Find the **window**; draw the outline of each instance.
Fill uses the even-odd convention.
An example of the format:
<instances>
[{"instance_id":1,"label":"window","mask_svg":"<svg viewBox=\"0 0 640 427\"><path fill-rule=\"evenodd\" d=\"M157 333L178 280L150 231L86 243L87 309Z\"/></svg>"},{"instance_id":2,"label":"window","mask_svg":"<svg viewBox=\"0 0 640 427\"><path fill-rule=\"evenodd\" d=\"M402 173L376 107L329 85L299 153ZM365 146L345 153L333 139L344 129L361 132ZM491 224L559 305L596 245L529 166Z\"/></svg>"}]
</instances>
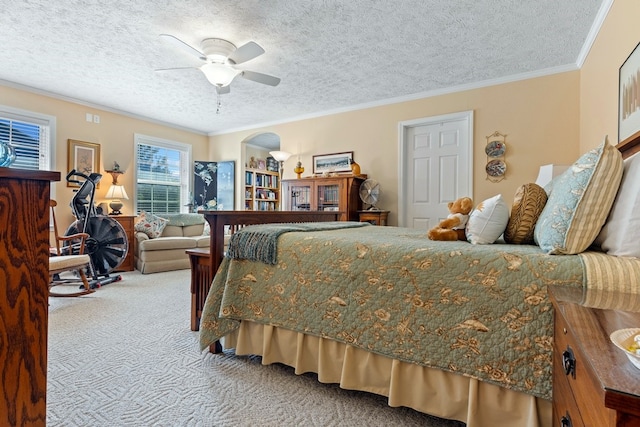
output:
<instances>
[{"instance_id":1,"label":"window","mask_svg":"<svg viewBox=\"0 0 640 427\"><path fill-rule=\"evenodd\" d=\"M191 175L189 169L191 153L191 146L182 143L136 134L135 138L136 190L136 212L144 211L156 214L187 212L187 205L189 198L189 184Z\"/></svg>"},{"instance_id":2,"label":"window","mask_svg":"<svg viewBox=\"0 0 640 427\"><path fill-rule=\"evenodd\" d=\"M0 105L0 140L7 141L16 149L16 160L11 167L16 168L34 170L53 170L53 159L51 146L54 146L56 121L55 117Z\"/></svg>"}]
</instances>

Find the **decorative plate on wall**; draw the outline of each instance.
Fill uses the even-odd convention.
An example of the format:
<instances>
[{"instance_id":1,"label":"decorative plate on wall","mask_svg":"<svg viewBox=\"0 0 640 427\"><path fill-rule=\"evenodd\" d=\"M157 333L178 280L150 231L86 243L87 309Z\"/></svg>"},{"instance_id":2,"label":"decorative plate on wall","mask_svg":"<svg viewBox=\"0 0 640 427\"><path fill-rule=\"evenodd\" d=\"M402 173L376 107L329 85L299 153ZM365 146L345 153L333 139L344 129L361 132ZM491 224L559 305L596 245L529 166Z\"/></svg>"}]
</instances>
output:
<instances>
[{"instance_id":1,"label":"decorative plate on wall","mask_svg":"<svg viewBox=\"0 0 640 427\"><path fill-rule=\"evenodd\" d=\"M485 167L487 175L487 179L493 182L498 182L505 178L505 175L507 168L505 157L506 151L506 134L502 134L497 131L486 137L487 143L485 148L485 152L487 156L487 163Z\"/></svg>"},{"instance_id":2,"label":"decorative plate on wall","mask_svg":"<svg viewBox=\"0 0 640 427\"><path fill-rule=\"evenodd\" d=\"M485 151L488 157L495 158L504 156L506 149L506 145L503 141L493 140L486 145Z\"/></svg>"},{"instance_id":3,"label":"decorative plate on wall","mask_svg":"<svg viewBox=\"0 0 640 427\"><path fill-rule=\"evenodd\" d=\"M506 171L506 163L502 160L495 159L488 162L485 168L487 173L491 177L500 177L504 175Z\"/></svg>"}]
</instances>

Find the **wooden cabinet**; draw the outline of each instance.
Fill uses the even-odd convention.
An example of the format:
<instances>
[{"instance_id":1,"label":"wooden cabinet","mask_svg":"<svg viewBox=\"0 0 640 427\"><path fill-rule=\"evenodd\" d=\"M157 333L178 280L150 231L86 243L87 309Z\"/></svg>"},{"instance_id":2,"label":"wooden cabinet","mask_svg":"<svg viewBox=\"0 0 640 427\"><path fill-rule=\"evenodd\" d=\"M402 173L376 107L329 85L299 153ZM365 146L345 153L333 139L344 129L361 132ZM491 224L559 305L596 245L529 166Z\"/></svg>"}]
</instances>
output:
<instances>
[{"instance_id":1,"label":"wooden cabinet","mask_svg":"<svg viewBox=\"0 0 640 427\"><path fill-rule=\"evenodd\" d=\"M359 217L359 222L368 222L374 225L381 226L386 226L388 217L389 211L375 210L364 210L362 211L358 211Z\"/></svg>"},{"instance_id":2,"label":"wooden cabinet","mask_svg":"<svg viewBox=\"0 0 640 427\"><path fill-rule=\"evenodd\" d=\"M358 211L362 209L362 204L359 194L359 187L365 178L352 176L336 176L338 177L307 178L284 180L282 186L284 210L299 211L342 211L341 221L359 221Z\"/></svg>"},{"instance_id":3,"label":"wooden cabinet","mask_svg":"<svg viewBox=\"0 0 640 427\"><path fill-rule=\"evenodd\" d=\"M275 211L279 209L279 204L280 200L279 193L279 173L273 171L257 169L245 169L245 210L271 211Z\"/></svg>"},{"instance_id":4,"label":"wooden cabinet","mask_svg":"<svg viewBox=\"0 0 640 427\"><path fill-rule=\"evenodd\" d=\"M571 426L640 426L640 370L632 365L623 352L611 343L609 336L615 330L640 325L640 313L607 309L590 308L582 306L582 289L573 289L551 286L548 291L555 310L553 376L553 426Z\"/></svg>"},{"instance_id":5,"label":"wooden cabinet","mask_svg":"<svg viewBox=\"0 0 640 427\"><path fill-rule=\"evenodd\" d=\"M0 168L0 272L0 361L0 426L44 426L46 421L48 298L48 259L49 255L50 181L59 181L61 173Z\"/></svg>"},{"instance_id":6,"label":"wooden cabinet","mask_svg":"<svg viewBox=\"0 0 640 427\"><path fill-rule=\"evenodd\" d=\"M119 272L126 271L133 271L135 267L134 254L134 250L133 246L134 242L134 225L136 216L120 215L114 215L110 217L114 219L123 227L127 238L128 246L128 251L126 257L122 263L115 271Z\"/></svg>"}]
</instances>

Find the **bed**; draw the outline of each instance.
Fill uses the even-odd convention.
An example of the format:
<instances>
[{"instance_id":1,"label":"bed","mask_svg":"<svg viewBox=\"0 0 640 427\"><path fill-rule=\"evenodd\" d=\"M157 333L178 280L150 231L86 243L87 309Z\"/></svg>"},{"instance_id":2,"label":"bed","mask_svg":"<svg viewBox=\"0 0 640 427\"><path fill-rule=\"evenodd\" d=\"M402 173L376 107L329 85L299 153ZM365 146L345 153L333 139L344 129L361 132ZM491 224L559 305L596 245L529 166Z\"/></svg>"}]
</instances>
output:
<instances>
[{"instance_id":1,"label":"bed","mask_svg":"<svg viewBox=\"0 0 640 427\"><path fill-rule=\"evenodd\" d=\"M200 313L200 346L216 351L217 342L239 354L260 354L264 364L281 363L294 367L296 373L316 372L319 381L388 396L389 406L405 406L440 417L463 421L469 426L551 426L553 312L545 291L551 285L583 289L592 299L611 282L628 292L630 304L638 303L635 287L640 276L640 263L635 256L616 256L613 243L626 235L612 218L614 212L630 208L614 198L627 177L636 176L610 152L611 164L603 161L608 145L605 140L599 153L577 160L577 165L595 164L593 172L583 184L567 229L557 226L558 213L546 208L538 219L550 232L536 235L539 245L492 244L475 246L466 242L434 242L425 238L425 231L396 227L377 227L353 223L331 226L324 221L306 228L275 225L245 227L231 238L242 244L229 245L229 256L222 258L222 245L211 260L216 272ZM204 213L214 233L225 221L215 213ZM618 147L626 158L638 149L635 142ZM550 190L549 207L555 191L565 193L561 186L577 184L562 181ZM256 224L280 221L264 217L245 221ZM602 218L599 225L590 215L597 209L607 211L596 213ZM618 178L611 176L611 169L621 168ZM601 247L597 252L590 244L596 239ZM561 246L554 246L553 239L564 239ZM611 197L603 201L603 190Z\"/></svg>"}]
</instances>

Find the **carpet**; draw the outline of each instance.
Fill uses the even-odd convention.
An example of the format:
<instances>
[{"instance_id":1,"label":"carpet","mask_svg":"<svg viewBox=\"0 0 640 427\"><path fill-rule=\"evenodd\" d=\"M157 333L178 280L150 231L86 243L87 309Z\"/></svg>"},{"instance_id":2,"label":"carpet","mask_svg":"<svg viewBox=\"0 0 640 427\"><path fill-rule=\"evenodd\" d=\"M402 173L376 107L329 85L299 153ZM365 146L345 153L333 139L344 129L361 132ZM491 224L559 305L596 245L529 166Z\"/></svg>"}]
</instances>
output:
<instances>
[{"instance_id":1,"label":"carpet","mask_svg":"<svg viewBox=\"0 0 640 427\"><path fill-rule=\"evenodd\" d=\"M48 356L47 426L348 426L391 426L460 427L462 423L438 419L407 408L390 408L383 396L341 389L336 385L320 384L314 374L294 375L293 369L279 364L263 366L259 357L238 357L231 352L215 355L198 351L198 333L189 330L190 294L189 290L190 270L144 275L137 272L121 273L123 280L104 286L92 294L77 298L50 298Z\"/></svg>"}]
</instances>

